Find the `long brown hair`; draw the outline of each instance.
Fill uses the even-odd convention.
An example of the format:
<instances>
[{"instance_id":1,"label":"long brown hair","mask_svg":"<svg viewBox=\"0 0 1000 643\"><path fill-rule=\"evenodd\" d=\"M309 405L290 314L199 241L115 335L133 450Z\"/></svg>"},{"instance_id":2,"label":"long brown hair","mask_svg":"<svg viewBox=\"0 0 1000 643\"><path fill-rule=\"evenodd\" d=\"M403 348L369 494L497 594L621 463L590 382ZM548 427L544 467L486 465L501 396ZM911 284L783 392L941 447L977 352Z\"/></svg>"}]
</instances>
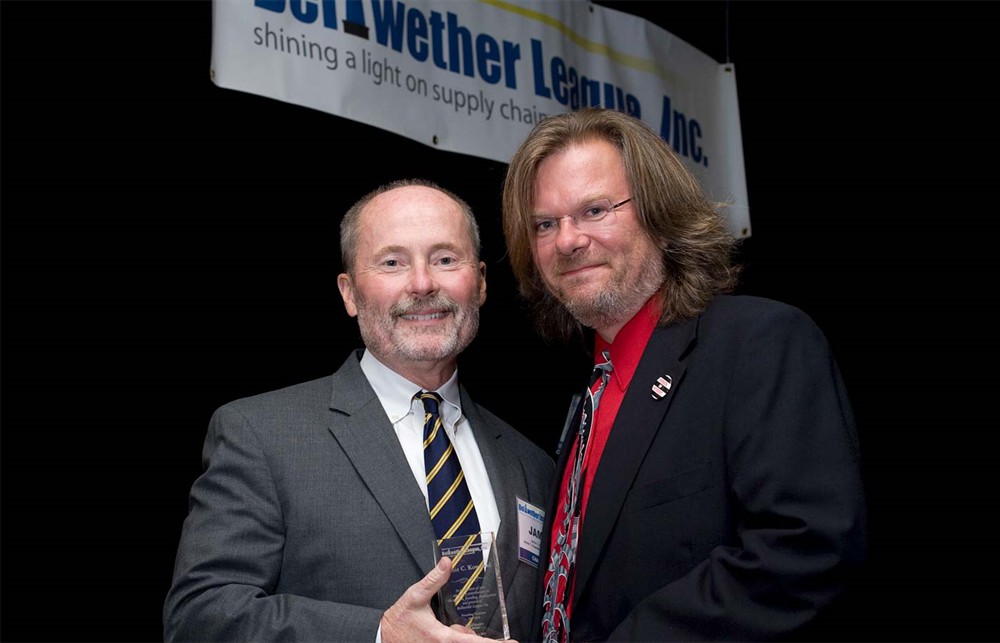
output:
<instances>
[{"instance_id":1,"label":"long brown hair","mask_svg":"<svg viewBox=\"0 0 1000 643\"><path fill-rule=\"evenodd\" d=\"M700 314L716 294L734 289L740 268L733 261L736 242L719 213L720 204L709 201L697 180L663 139L642 121L617 111L590 108L545 118L537 124L515 153L509 165L503 188L503 225L510 262L522 295L533 305L539 330L546 336L565 340L580 334L581 326L548 291L533 261L533 198L538 166L543 160L573 144L593 140L606 140L616 147L622 159L631 191L632 203L643 230L660 250L665 278L660 291L663 324Z\"/></svg>"}]
</instances>

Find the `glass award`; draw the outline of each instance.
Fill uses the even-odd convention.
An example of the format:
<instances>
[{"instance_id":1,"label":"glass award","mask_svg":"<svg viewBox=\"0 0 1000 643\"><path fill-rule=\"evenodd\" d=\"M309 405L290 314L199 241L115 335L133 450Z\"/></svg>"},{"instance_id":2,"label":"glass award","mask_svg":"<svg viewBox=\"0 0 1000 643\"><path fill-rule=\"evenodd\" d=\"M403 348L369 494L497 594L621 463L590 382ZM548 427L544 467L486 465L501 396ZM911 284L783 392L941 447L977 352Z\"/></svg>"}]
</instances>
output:
<instances>
[{"instance_id":1,"label":"glass award","mask_svg":"<svg viewBox=\"0 0 1000 643\"><path fill-rule=\"evenodd\" d=\"M508 621L495 537L492 532L479 532L474 534L454 537L434 541L435 562L444 556L452 560L452 571L449 580L438 593L436 611L437 618L446 625L460 624L467 627L480 636L498 640L510 639Z\"/></svg>"}]
</instances>

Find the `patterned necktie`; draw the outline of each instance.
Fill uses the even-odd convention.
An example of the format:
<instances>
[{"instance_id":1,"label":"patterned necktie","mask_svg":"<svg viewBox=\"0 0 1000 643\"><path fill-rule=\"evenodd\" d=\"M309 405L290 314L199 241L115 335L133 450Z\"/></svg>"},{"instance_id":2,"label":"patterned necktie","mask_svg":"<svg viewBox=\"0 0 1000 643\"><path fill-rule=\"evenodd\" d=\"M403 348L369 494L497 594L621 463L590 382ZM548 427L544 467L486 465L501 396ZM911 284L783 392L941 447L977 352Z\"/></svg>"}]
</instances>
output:
<instances>
[{"instance_id":1,"label":"patterned necktie","mask_svg":"<svg viewBox=\"0 0 1000 643\"><path fill-rule=\"evenodd\" d=\"M457 456L443 426L440 414L441 397L437 393L420 391L416 397L422 401L425 410L424 423L424 455L430 516L439 544L445 539L457 536L468 536L468 545L478 544L480 526L471 495ZM474 600L462 601L467 596L473 600L477 595L482 581L483 561L470 573L459 572L460 554L452 560L453 570L449 583L458 613L469 626L475 610Z\"/></svg>"},{"instance_id":2,"label":"patterned necktie","mask_svg":"<svg viewBox=\"0 0 1000 643\"><path fill-rule=\"evenodd\" d=\"M566 613L567 595L572 589L572 582L579 536L582 493L582 484L585 477L584 464L593 418L613 369L608 351L603 351L604 362L596 364L587 390L576 441L576 447L572 473L569 477L561 511L562 519L558 527L556 540L551 550L544 591L543 603L544 613L542 627L544 643L561 643L569 640L570 626Z\"/></svg>"}]
</instances>

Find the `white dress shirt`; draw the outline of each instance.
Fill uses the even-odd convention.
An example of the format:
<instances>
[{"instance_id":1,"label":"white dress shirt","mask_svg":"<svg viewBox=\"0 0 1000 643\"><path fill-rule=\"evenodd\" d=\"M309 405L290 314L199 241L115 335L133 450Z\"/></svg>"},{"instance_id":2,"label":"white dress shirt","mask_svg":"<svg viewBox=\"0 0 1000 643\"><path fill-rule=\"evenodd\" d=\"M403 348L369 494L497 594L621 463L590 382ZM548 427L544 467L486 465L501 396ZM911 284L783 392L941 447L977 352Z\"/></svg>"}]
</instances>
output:
<instances>
[{"instance_id":1,"label":"white dress shirt","mask_svg":"<svg viewBox=\"0 0 1000 643\"><path fill-rule=\"evenodd\" d=\"M412 473L427 502L427 487L423 448L424 407L422 401L414 398L423 389L384 365L366 349L359 364L393 426ZM498 533L500 518L487 472L468 420L462 413L456 368L450 379L436 391L445 402L439 408L443 426L461 465L475 507L481 530ZM381 643L381 623L376 633L375 643Z\"/></svg>"},{"instance_id":2,"label":"white dress shirt","mask_svg":"<svg viewBox=\"0 0 1000 643\"><path fill-rule=\"evenodd\" d=\"M423 389L387 367L366 350L360 362L361 367L394 428L413 475L427 502L427 489L423 447L424 403L413 397ZM500 518L490 481L469 421L462 413L456 368L451 378L436 391L445 401L440 407L443 426L461 465L476 511L481 531L499 532Z\"/></svg>"}]
</instances>

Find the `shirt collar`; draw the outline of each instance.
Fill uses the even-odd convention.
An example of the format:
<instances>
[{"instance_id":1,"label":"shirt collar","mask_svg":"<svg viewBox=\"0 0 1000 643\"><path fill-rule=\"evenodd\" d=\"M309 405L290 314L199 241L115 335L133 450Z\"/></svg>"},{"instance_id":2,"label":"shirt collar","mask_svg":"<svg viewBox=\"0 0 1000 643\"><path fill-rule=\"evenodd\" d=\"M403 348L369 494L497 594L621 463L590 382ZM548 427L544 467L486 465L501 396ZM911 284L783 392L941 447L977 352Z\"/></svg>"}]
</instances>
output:
<instances>
[{"instance_id":1,"label":"shirt collar","mask_svg":"<svg viewBox=\"0 0 1000 643\"><path fill-rule=\"evenodd\" d=\"M612 378L623 392L627 388L633 376L650 337L657 324L661 312L658 293L653 295L633 317L624 325L610 344L595 332L595 364L603 362L602 351L609 350L613 367Z\"/></svg>"},{"instance_id":2,"label":"shirt collar","mask_svg":"<svg viewBox=\"0 0 1000 643\"><path fill-rule=\"evenodd\" d=\"M390 421L394 424L408 415L411 411L414 396L424 389L383 364L370 351L365 350L360 362L361 368L380 401ZM436 391L444 400L442 414L445 425L456 426L462 419L460 396L456 369L451 377Z\"/></svg>"}]
</instances>

